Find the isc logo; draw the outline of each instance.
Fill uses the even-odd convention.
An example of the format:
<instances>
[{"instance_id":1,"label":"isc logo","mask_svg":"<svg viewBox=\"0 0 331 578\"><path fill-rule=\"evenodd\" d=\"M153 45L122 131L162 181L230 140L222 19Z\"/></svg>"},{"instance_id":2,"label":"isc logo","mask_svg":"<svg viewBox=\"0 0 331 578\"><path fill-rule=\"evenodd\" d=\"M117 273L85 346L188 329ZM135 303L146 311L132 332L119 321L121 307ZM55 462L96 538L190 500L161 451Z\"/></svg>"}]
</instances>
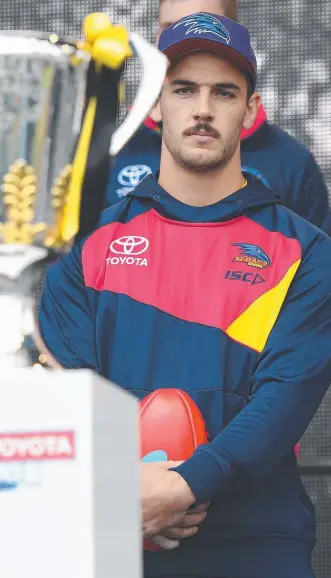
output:
<instances>
[{"instance_id":1,"label":"isc logo","mask_svg":"<svg viewBox=\"0 0 331 578\"><path fill-rule=\"evenodd\" d=\"M263 283L265 282L265 280L261 275L249 272L238 271L234 271L228 270L225 275L225 279L236 281L240 281L252 285Z\"/></svg>"}]
</instances>

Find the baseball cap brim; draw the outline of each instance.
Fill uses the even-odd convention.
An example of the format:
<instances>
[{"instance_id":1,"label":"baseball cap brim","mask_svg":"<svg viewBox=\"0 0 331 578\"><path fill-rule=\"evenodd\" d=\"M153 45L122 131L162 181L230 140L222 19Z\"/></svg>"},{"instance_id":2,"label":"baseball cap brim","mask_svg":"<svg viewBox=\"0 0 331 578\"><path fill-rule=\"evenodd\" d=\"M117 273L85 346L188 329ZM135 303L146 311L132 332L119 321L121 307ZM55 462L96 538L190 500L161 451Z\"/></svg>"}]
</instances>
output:
<instances>
[{"instance_id":1,"label":"baseball cap brim","mask_svg":"<svg viewBox=\"0 0 331 578\"><path fill-rule=\"evenodd\" d=\"M185 39L170 46L162 52L168 57L171 64L172 64L187 53L198 51L204 51L213 52L227 58L238 68L246 72L251 79L254 90L256 83L256 71L248 59L246 58L235 49L217 41L200 38L189 39Z\"/></svg>"}]
</instances>

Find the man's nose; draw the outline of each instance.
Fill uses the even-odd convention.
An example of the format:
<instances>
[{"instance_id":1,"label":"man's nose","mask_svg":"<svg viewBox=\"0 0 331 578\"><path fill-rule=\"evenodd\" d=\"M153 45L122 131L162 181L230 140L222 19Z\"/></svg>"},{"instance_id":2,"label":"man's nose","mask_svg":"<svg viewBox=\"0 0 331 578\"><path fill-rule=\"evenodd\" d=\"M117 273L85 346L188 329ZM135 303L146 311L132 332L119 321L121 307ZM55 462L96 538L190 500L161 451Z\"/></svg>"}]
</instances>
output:
<instances>
[{"instance_id":1,"label":"man's nose","mask_svg":"<svg viewBox=\"0 0 331 578\"><path fill-rule=\"evenodd\" d=\"M213 122L214 116L211 105L211 99L210 95L208 91L201 90L197 96L195 102L195 106L193 114L195 121L202 120L209 122Z\"/></svg>"}]
</instances>

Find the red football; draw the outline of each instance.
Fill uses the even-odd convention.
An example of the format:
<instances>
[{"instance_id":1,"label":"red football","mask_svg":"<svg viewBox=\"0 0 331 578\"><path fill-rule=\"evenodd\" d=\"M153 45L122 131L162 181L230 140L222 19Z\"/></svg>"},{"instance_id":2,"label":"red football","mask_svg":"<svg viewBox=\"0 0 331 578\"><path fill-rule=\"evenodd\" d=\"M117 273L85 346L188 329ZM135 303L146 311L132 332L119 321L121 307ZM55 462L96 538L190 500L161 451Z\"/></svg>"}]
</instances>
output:
<instances>
[{"instance_id":1,"label":"red football","mask_svg":"<svg viewBox=\"0 0 331 578\"><path fill-rule=\"evenodd\" d=\"M180 389L160 389L153 392L140 402L140 455L142 460L152 462L166 460L180 461L188 459L199 445L207 443L207 434L204 420L200 411L190 396ZM159 551L163 549L148 540L144 540L144 550Z\"/></svg>"},{"instance_id":2,"label":"red football","mask_svg":"<svg viewBox=\"0 0 331 578\"><path fill-rule=\"evenodd\" d=\"M166 453L168 460L180 461L188 459L199 445L207 443L207 436L204 420L200 411L190 396L181 389L160 389L153 392L140 402L140 428L141 458L145 458L150 452L162 451Z\"/></svg>"}]
</instances>

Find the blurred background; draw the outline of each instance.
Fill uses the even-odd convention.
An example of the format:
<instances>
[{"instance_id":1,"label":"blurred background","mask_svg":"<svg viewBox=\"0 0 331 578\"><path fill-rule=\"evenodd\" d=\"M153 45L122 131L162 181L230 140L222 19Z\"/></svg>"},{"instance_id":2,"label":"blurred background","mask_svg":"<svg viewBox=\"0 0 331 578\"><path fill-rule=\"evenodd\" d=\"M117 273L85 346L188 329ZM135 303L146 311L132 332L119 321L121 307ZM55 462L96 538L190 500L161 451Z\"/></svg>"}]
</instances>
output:
<instances>
[{"instance_id":1,"label":"blurred background","mask_svg":"<svg viewBox=\"0 0 331 578\"><path fill-rule=\"evenodd\" d=\"M238 0L239 18L242 23L246 24L251 32L259 63L259 86L269 118L309 147L314 154L323 172L330 193L331 187L331 2L326 0ZM158 0L114 0L110 2L78 0L1 0L0 27L4 29L30 29L82 36L81 25L84 17L90 12L101 11L108 13L116 23L123 23L131 30L139 33L154 43L159 4ZM315 550L314 563L317 578L331 578L331 475L303 475L303 481L316 507L318 523L318 544ZM331 458L331 390L304 437L300 455L305 458ZM126 110L133 100L140 77L139 63L132 59L126 71L126 98L119 112L119 121L123 118Z\"/></svg>"}]
</instances>

